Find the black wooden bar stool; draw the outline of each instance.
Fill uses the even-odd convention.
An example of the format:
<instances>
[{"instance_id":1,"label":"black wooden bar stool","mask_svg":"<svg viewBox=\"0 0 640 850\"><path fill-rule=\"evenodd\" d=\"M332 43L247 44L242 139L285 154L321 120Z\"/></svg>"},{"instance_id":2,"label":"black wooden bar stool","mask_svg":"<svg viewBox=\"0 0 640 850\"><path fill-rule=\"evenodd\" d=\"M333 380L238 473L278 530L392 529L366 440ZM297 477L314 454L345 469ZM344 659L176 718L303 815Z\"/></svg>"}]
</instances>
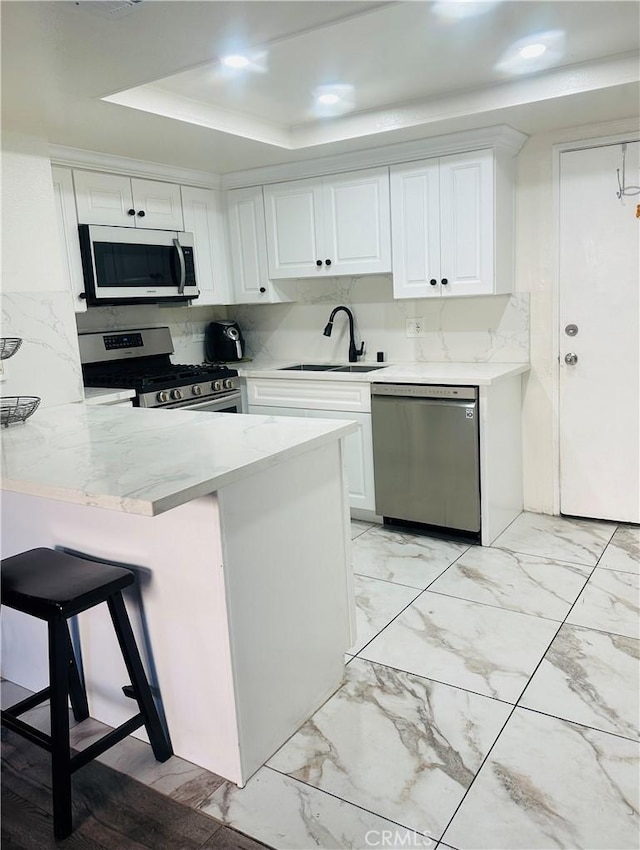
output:
<instances>
[{"instance_id":1,"label":"black wooden bar stool","mask_svg":"<svg viewBox=\"0 0 640 850\"><path fill-rule=\"evenodd\" d=\"M46 548L38 548L4 559L1 565L1 603L6 606L46 621L48 626L50 686L1 712L2 724L51 753L54 833L56 838L66 838L72 831L71 774L140 727L145 726L156 759L163 763L173 754L170 739L161 721L146 677L122 596L122 590L136 581L133 572L124 568L98 563ZM138 702L139 713L72 757L70 749L68 702L78 722L89 717L87 698L76 662L68 626L68 618L106 601L131 683L122 689ZM50 736L19 719L20 715L48 699L50 703Z\"/></svg>"}]
</instances>

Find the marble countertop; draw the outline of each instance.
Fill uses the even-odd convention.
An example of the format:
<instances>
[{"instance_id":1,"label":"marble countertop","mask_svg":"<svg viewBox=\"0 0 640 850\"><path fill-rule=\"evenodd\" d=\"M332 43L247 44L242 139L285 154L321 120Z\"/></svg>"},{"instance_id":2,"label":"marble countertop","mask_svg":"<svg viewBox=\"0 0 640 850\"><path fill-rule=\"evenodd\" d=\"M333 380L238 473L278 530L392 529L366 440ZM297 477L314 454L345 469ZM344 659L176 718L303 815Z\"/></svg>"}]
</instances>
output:
<instances>
[{"instance_id":1,"label":"marble countertop","mask_svg":"<svg viewBox=\"0 0 640 850\"><path fill-rule=\"evenodd\" d=\"M530 367L528 363L500 363L486 362L478 363L422 362L387 364L384 368L366 372L345 373L328 371L281 371L284 366L295 365L295 361L275 361L257 360L238 370L240 375L247 378L285 378L290 379L354 381L373 383L415 383L488 386L503 378L513 376L527 372Z\"/></svg>"},{"instance_id":2,"label":"marble countertop","mask_svg":"<svg viewBox=\"0 0 640 850\"><path fill-rule=\"evenodd\" d=\"M84 400L86 404L113 404L134 398L136 394L134 389L116 388L86 387L84 389L85 396Z\"/></svg>"},{"instance_id":3,"label":"marble countertop","mask_svg":"<svg viewBox=\"0 0 640 850\"><path fill-rule=\"evenodd\" d=\"M358 425L352 421L291 418L177 410L161 410L103 405L69 404L37 411L29 421L2 430L3 489L10 491L146 516L156 515L297 455L357 431Z\"/></svg>"}]
</instances>

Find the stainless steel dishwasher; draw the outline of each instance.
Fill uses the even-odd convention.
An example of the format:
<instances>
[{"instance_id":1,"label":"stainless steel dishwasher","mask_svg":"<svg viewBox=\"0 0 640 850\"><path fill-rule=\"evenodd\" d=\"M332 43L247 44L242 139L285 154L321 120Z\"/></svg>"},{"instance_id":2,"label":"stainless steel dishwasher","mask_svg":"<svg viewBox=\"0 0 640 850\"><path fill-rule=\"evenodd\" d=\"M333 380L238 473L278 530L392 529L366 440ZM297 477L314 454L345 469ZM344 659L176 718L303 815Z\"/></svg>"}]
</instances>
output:
<instances>
[{"instance_id":1,"label":"stainless steel dishwasher","mask_svg":"<svg viewBox=\"0 0 640 850\"><path fill-rule=\"evenodd\" d=\"M480 489L478 407L477 388L473 387L373 383L372 388L372 421L376 512L389 524L421 524L476 534L480 533Z\"/></svg>"}]
</instances>

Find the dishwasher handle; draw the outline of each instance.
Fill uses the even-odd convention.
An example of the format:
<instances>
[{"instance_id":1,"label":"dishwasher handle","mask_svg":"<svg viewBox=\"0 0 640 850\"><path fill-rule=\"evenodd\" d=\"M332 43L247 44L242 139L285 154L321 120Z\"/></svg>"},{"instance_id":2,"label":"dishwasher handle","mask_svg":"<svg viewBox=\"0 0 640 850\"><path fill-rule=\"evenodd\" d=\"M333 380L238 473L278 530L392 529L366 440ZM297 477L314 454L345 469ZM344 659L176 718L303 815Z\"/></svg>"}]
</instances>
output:
<instances>
[{"instance_id":1,"label":"dishwasher handle","mask_svg":"<svg viewBox=\"0 0 640 850\"><path fill-rule=\"evenodd\" d=\"M460 400L467 401L475 401L478 397L478 388L469 386L456 386L421 384L372 383L371 388L372 396L385 396L397 398L434 399L440 399L450 401Z\"/></svg>"}]
</instances>

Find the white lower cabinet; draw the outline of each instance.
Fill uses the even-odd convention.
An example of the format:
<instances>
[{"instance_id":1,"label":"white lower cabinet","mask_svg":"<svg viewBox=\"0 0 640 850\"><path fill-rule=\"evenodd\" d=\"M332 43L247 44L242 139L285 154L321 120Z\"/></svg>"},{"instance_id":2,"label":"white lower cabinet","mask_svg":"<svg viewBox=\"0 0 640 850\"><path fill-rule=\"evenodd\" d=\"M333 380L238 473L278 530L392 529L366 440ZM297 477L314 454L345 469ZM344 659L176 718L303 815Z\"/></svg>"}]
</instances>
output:
<instances>
[{"instance_id":1,"label":"white lower cabinet","mask_svg":"<svg viewBox=\"0 0 640 850\"><path fill-rule=\"evenodd\" d=\"M369 385L352 382L308 381L296 381L260 379L247 379L248 410L250 414L349 420L359 422L359 430L345 438L345 457L350 507L374 513L375 501L372 434Z\"/></svg>"}]
</instances>

